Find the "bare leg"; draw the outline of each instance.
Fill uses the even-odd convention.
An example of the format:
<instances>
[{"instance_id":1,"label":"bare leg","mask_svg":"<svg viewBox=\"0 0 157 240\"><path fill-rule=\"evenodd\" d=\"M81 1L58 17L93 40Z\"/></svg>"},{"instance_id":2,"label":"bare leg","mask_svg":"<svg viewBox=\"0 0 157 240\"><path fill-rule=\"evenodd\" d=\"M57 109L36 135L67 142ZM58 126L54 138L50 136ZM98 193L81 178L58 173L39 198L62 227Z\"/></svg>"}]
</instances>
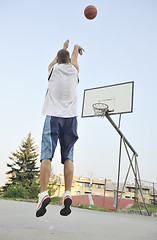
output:
<instances>
[{"instance_id":1,"label":"bare leg","mask_svg":"<svg viewBox=\"0 0 157 240\"><path fill-rule=\"evenodd\" d=\"M72 203L71 194L70 195L72 183L73 177L73 162L69 159L67 159L64 163L64 173L65 187L65 191L63 195L63 205L61 210L60 213L63 216L67 216L71 213L71 209L70 207Z\"/></svg>"},{"instance_id":2,"label":"bare leg","mask_svg":"<svg viewBox=\"0 0 157 240\"><path fill-rule=\"evenodd\" d=\"M42 159L40 170L40 188L41 192L47 191L47 187L51 171L51 161L48 159L44 159L43 161Z\"/></svg>"},{"instance_id":3,"label":"bare leg","mask_svg":"<svg viewBox=\"0 0 157 240\"><path fill-rule=\"evenodd\" d=\"M40 183L41 193L37 196L39 196L39 199L36 211L36 217L40 217L44 215L46 212L46 208L49 203L50 203L51 199L47 193L47 187L50 175L51 169L51 161L49 159L45 159L41 161L40 176Z\"/></svg>"},{"instance_id":4,"label":"bare leg","mask_svg":"<svg viewBox=\"0 0 157 240\"><path fill-rule=\"evenodd\" d=\"M65 187L65 191L71 191L72 182L73 178L73 162L69 159L67 159L64 163L64 173Z\"/></svg>"}]
</instances>

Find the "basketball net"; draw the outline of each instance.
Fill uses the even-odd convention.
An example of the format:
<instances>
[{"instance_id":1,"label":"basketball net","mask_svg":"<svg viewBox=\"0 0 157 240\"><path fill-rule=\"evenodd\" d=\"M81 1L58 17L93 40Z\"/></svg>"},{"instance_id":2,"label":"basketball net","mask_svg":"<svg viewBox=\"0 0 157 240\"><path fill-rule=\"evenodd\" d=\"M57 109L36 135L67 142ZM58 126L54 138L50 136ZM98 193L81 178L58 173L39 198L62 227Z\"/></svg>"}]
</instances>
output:
<instances>
[{"instance_id":1,"label":"basketball net","mask_svg":"<svg viewBox=\"0 0 157 240\"><path fill-rule=\"evenodd\" d=\"M92 105L94 112L95 116L101 117L105 117L106 112L109 111L109 106L107 104L103 103L96 103Z\"/></svg>"}]
</instances>

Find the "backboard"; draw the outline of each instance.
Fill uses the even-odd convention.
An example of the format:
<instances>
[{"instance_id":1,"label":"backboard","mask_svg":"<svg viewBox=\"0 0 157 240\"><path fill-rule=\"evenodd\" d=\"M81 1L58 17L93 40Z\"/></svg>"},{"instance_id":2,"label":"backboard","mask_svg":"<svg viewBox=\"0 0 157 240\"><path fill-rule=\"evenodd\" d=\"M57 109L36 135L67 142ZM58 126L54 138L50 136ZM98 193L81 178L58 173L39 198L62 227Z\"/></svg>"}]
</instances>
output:
<instances>
[{"instance_id":1,"label":"backboard","mask_svg":"<svg viewBox=\"0 0 157 240\"><path fill-rule=\"evenodd\" d=\"M108 114L112 115L113 114L118 114L129 113L133 111L133 100L134 82L132 81L130 82L122 83L118 84L101 87L89 89L84 90L83 104L82 109L82 117L94 117L95 115L93 107L93 104L98 103L104 103L108 105L109 106L109 110Z\"/></svg>"}]
</instances>

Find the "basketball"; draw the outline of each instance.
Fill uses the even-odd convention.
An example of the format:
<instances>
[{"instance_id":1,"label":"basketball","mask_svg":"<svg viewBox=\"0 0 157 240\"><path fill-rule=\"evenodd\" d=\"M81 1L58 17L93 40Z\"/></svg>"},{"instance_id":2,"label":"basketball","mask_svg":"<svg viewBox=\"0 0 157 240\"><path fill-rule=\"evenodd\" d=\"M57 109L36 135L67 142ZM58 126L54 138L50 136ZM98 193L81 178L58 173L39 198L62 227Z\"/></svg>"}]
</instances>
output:
<instances>
[{"instance_id":1,"label":"basketball","mask_svg":"<svg viewBox=\"0 0 157 240\"><path fill-rule=\"evenodd\" d=\"M84 14L86 18L90 20L94 19L97 15L97 10L95 6L91 5L90 5L86 7L84 11Z\"/></svg>"}]
</instances>

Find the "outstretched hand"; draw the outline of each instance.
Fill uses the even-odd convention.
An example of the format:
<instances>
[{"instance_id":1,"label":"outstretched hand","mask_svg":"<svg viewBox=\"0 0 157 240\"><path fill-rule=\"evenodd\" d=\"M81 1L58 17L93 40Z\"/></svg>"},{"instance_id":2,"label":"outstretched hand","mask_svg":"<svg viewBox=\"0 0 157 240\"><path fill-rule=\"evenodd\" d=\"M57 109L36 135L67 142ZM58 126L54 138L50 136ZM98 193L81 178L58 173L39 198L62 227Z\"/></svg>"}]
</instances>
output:
<instances>
[{"instance_id":1,"label":"outstretched hand","mask_svg":"<svg viewBox=\"0 0 157 240\"><path fill-rule=\"evenodd\" d=\"M80 47L78 50L78 52L81 56L83 54L83 50L85 53L85 50L84 49Z\"/></svg>"},{"instance_id":2,"label":"outstretched hand","mask_svg":"<svg viewBox=\"0 0 157 240\"><path fill-rule=\"evenodd\" d=\"M63 46L63 49L67 49L69 45L69 40L66 40Z\"/></svg>"},{"instance_id":3,"label":"outstretched hand","mask_svg":"<svg viewBox=\"0 0 157 240\"><path fill-rule=\"evenodd\" d=\"M82 55L84 51L85 53L85 51L81 46L77 45L75 45L75 48L77 48L79 54Z\"/></svg>"}]
</instances>

